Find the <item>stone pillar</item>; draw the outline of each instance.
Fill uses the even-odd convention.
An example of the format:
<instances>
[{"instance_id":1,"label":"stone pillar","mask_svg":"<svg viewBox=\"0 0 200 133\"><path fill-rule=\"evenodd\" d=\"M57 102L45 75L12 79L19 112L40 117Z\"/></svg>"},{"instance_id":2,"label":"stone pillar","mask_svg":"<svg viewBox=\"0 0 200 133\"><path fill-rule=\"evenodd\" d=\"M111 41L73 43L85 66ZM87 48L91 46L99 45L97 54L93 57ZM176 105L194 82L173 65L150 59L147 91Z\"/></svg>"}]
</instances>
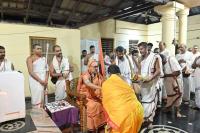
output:
<instances>
[{"instance_id":1,"label":"stone pillar","mask_svg":"<svg viewBox=\"0 0 200 133\"><path fill-rule=\"evenodd\" d=\"M188 22L189 8L185 7L184 9L179 11L177 14L179 18L179 44L187 44L187 28Z\"/></svg>"},{"instance_id":2,"label":"stone pillar","mask_svg":"<svg viewBox=\"0 0 200 133\"><path fill-rule=\"evenodd\" d=\"M176 12L184 8L184 5L181 4L176 2L170 2L165 5L160 5L155 7L154 10L163 16L161 17L162 27L162 41L166 43L166 48L170 51L171 55L175 55L175 47L172 43L174 39L176 36L176 20L177 22Z\"/></svg>"}]
</instances>

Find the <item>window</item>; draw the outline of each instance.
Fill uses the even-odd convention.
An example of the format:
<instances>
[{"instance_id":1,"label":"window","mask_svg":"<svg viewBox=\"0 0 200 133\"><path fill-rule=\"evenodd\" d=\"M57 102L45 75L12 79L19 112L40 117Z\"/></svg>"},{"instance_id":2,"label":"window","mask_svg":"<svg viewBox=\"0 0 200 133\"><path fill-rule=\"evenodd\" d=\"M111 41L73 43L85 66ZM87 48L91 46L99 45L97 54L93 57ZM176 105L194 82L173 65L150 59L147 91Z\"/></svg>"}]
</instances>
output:
<instances>
[{"instance_id":1,"label":"window","mask_svg":"<svg viewBox=\"0 0 200 133\"><path fill-rule=\"evenodd\" d=\"M56 38L42 37L40 37L30 36L30 43L31 53L32 55L33 46L34 44L38 44L41 45L42 49L42 54L45 58L46 55L47 45L47 43L49 44L48 55L48 63L49 65L52 61L54 56L53 47L56 43Z\"/></svg>"},{"instance_id":2,"label":"window","mask_svg":"<svg viewBox=\"0 0 200 133\"><path fill-rule=\"evenodd\" d=\"M114 49L113 45L114 39L110 38L112 39L105 38L101 38L102 46L102 51L108 53L114 52L113 51L113 47Z\"/></svg>"},{"instance_id":3,"label":"window","mask_svg":"<svg viewBox=\"0 0 200 133\"><path fill-rule=\"evenodd\" d=\"M137 43L138 45L138 40L129 40L129 52L131 52L133 50L138 49Z\"/></svg>"}]
</instances>

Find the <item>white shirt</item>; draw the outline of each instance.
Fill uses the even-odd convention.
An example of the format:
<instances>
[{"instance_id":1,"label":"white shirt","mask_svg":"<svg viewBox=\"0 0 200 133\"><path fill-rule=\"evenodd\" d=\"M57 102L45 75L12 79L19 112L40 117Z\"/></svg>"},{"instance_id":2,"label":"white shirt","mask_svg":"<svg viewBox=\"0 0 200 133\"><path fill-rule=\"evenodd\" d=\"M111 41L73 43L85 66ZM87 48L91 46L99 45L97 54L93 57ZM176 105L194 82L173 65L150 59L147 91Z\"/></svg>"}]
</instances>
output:
<instances>
[{"instance_id":1,"label":"white shirt","mask_svg":"<svg viewBox=\"0 0 200 133\"><path fill-rule=\"evenodd\" d=\"M111 64L111 61L109 56L107 55L105 55L104 60L105 63L110 64ZM108 66L107 64L106 66Z\"/></svg>"},{"instance_id":2,"label":"white shirt","mask_svg":"<svg viewBox=\"0 0 200 133\"><path fill-rule=\"evenodd\" d=\"M193 62L192 63L193 59L193 54L191 52L187 51L186 52L182 54L178 54L177 53L176 58L178 61L182 59L186 61L186 63L182 63L179 65L183 68L182 69L187 66L189 68L191 68L191 66Z\"/></svg>"},{"instance_id":3,"label":"white shirt","mask_svg":"<svg viewBox=\"0 0 200 133\"><path fill-rule=\"evenodd\" d=\"M175 57L170 57L167 59L167 63L163 66L164 68L164 73L166 74L170 74L176 71L181 71L181 67Z\"/></svg>"},{"instance_id":4,"label":"white shirt","mask_svg":"<svg viewBox=\"0 0 200 133\"><path fill-rule=\"evenodd\" d=\"M167 57L171 56L170 55L170 52L166 49L165 49L161 52L159 53L162 54Z\"/></svg>"},{"instance_id":5,"label":"white shirt","mask_svg":"<svg viewBox=\"0 0 200 133\"><path fill-rule=\"evenodd\" d=\"M9 71L13 71L12 68L12 62L6 59L4 59L2 63L1 61L0 68L0 72Z\"/></svg>"},{"instance_id":6,"label":"white shirt","mask_svg":"<svg viewBox=\"0 0 200 133\"><path fill-rule=\"evenodd\" d=\"M85 58L82 58L81 61L81 71L82 73L86 71L87 69L87 65L84 64L84 62Z\"/></svg>"},{"instance_id":7,"label":"white shirt","mask_svg":"<svg viewBox=\"0 0 200 133\"><path fill-rule=\"evenodd\" d=\"M96 60L98 63L99 59L99 55L95 53L88 59L91 60Z\"/></svg>"},{"instance_id":8,"label":"white shirt","mask_svg":"<svg viewBox=\"0 0 200 133\"><path fill-rule=\"evenodd\" d=\"M195 59L199 56L200 56L200 52L195 53L197 54L193 54L193 59L192 63L193 63Z\"/></svg>"}]
</instances>

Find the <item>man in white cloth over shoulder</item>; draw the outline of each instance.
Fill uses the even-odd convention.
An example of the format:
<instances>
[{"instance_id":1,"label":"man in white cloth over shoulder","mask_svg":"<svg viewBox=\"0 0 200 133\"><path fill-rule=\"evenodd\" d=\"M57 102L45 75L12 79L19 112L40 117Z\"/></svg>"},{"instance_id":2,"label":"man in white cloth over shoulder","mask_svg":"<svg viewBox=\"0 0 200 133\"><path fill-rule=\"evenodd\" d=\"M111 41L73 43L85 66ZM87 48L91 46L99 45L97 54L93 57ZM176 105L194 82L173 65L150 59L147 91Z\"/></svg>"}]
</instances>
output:
<instances>
[{"instance_id":1,"label":"man in white cloth over shoulder","mask_svg":"<svg viewBox=\"0 0 200 133\"><path fill-rule=\"evenodd\" d=\"M42 57L42 47L38 44L34 44L33 47L33 54L27 58L27 61L26 61L29 74L29 84L31 95L31 99L32 107L35 108L42 108L44 104L44 92L47 87L48 83L48 79L49 75L48 70L48 66L46 63L46 58L44 57Z\"/></svg>"},{"instance_id":2,"label":"man in white cloth over shoulder","mask_svg":"<svg viewBox=\"0 0 200 133\"><path fill-rule=\"evenodd\" d=\"M50 73L51 77L57 78L57 80L55 84L55 89L56 87L55 94L55 99L56 101L65 99L66 97L66 80L72 81L70 80L72 80L72 75L70 71L70 68L68 60L66 57L63 57L61 47L57 45L56 44L53 48L53 50L55 54L55 56L53 58L52 64L50 66Z\"/></svg>"},{"instance_id":3,"label":"man in white cloth over shoulder","mask_svg":"<svg viewBox=\"0 0 200 133\"><path fill-rule=\"evenodd\" d=\"M163 75L162 69L162 65L160 56L152 52L148 51L148 46L146 42L142 42L138 44L139 50L142 56L141 63L141 70L140 70L142 77L145 77L144 80L141 85L141 94L142 98L141 102L144 108L144 121L148 124L148 128L150 128L152 127L153 119L155 115L156 108L158 99L157 88L157 84L160 77L161 76Z\"/></svg>"}]
</instances>

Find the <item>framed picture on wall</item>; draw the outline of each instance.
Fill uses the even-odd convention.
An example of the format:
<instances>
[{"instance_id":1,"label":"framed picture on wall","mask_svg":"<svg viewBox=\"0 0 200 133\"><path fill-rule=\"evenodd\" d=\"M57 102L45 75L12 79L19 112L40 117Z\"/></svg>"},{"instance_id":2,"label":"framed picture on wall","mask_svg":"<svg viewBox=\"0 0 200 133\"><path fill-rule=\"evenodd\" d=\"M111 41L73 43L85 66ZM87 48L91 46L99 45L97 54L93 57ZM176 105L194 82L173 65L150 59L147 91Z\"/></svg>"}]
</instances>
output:
<instances>
[{"instance_id":1,"label":"framed picture on wall","mask_svg":"<svg viewBox=\"0 0 200 133\"><path fill-rule=\"evenodd\" d=\"M130 53L133 49L134 50L138 49L137 43L138 45L139 40L129 40L129 51Z\"/></svg>"}]
</instances>

